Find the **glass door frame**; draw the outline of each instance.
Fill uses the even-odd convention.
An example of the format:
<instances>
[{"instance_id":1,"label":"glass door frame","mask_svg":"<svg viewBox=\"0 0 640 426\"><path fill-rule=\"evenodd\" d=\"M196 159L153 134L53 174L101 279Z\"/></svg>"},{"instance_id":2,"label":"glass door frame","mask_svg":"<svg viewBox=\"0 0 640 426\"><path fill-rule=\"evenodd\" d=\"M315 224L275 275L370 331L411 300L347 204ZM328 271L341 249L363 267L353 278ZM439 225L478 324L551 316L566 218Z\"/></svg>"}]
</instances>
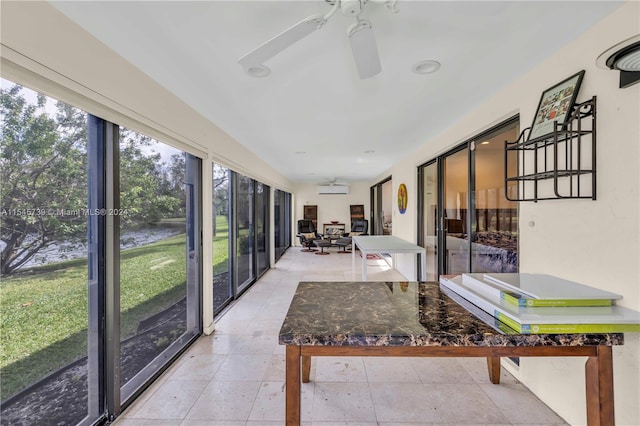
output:
<instances>
[{"instance_id":1,"label":"glass door frame","mask_svg":"<svg viewBox=\"0 0 640 426\"><path fill-rule=\"evenodd\" d=\"M370 220L369 235L383 235L384 232L383 227L382 204L382 188L385 183L392 181L392 176L388 176L388 177L371 186L370 191Z\"/></svg>"},{"instance_id":2,"label":"glass door frame","mask_svg":"<svg viewBox=\"0 0 640 426\"><path fill-rule=\"evenodd\" d=\"M437 238L437 258L438 271L436 271L436 280L439 280L439 276L447 273L446 238L446 232L444 220L444 204L445 190L444 186L445 172L444 164L447 157L458 153L463 150L468 150L467 203L467 214L465 220L469 248L466 261L466 270L471 271L473 256L471 243L475 237L475 230L472 226L476 220L475 206L476 202L476 168L475 147L476 141L503 128L519 122L519 115L515 115L485 130L460 144L417 167L418 187L417 241L420 246L425 247L424 234L424 204L425 200L423 179L424 175L424 168L437 163L438 194L437 199L437 224L436 228ZM422 273L418 264L418 277Z\"/></svg>"}]
</instances>

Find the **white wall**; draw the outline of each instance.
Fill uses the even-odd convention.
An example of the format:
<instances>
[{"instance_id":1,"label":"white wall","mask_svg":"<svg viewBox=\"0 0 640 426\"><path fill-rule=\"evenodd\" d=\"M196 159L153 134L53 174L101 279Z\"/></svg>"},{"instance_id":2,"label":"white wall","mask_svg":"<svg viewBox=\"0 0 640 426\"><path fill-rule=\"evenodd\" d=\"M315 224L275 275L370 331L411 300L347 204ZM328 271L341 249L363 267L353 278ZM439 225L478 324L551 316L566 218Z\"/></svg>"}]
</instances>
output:
<instances>
[{"instance_id":1,"label":"white wall","mask_svg":"<svg viewBox=\"0 0 640 426\"><path fill-rule=\"evenodd\" d=\"M621 305L640 310L640 127L640 83L626 89L618 89L618 73L597 68L595 62L598 55L613 45L640 32L640 2L628 2L569 45L497 94L443 133L425 143L417 152L412 153L380 176L393 175L394 192L403 181L408 187L409 203L406 215L394 214L394 235L412 241L416 240L416 167L495 124L519 112L522 129L530 125L542 91L582 69L587 70L577 101L597 95L597 200L556 200L533 203L520 203L520 272L544 272L622 294ZM522 358L518 377L547 404L571 424L581 425L586 423L584 372L584 359ZM637 334L626 333L624 346L614 348L614 374L616 423L620 425L640 425L640 342ZM415 267L411 259L407 259L398 266L409 277ZM536 226L527 226L531 220Z\"/></svg>"},{"instance_id":2,"label":"white wall","mask_svg":"<svg viewBox=\"0 0 640 426\"><path fill-rule=\"evenodd\" d=\"M303 205L317 205L318 222L318 231L322 233L322 225L336 219L340 223L344 223L348 231L351 223L350 216L350 205L364 205L365 219L369 220L370 186L365 182L349 182L349 194L317 194L317 183L300 183L295 186L295 205L293 221L294 226L298 220L303 219ZM299 240L297 237L294 241L295 245L300 245Z\"/></svg>"}]
</instances>

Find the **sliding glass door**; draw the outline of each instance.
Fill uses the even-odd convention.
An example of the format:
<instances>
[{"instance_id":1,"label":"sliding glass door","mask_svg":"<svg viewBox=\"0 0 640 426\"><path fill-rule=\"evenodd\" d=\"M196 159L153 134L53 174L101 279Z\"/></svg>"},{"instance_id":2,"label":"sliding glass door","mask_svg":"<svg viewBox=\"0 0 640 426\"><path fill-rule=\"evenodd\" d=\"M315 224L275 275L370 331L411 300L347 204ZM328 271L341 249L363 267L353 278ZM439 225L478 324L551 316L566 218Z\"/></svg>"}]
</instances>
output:
<instances>
[{"instance_id":1,"label":"sliding glass door","mask_svg":"<svg viewBox=\"0 0 640 426\"><path fill-rule=\"evenodd\" d=\"M475 206L471 224L473 243L471 247L471 269L475 272L517 272L518 268L518 203L507 200L505 196L504 145L504 140L514 140L518 138L519 127L517 122L512 122L476 140L474 152L474 199ZM515 157L508 162L514 168L517 163L514 150L507 153ZM511 175L515 175L515 170L510 170Z\"/></svg>"},{"instance_id":2,"label":"sliding glass door","mask_svg":"<svg viewBox=\"0 0 640 426\"><path fill-rule=\"evenodd\" d=\"M269 228L270 218L270 187L249 177L240 174L218 164L213 164L213 257L213 283L214 315L220 313L228 303L236 298L270 268Z\"/></svg>"},{"instance_id":3,"label":"sliding glass door","mask_svg":"<svg viewBox=\"0 0 640 426\"><path fill-rule=\"evenodd\" d=\"M265 273L270 267L269 234L269 186L256 181L255 186L255 228L257 275L258 277Z\"/></svg>"},{"instance_id":4,"label":"sliding glass door","mask_svg":"<svg viewBox=\"0 0 640 426\"><path fill-rule=\"evenodd\" d=\"M290 246L291 242L291 194L275 188L274 195L274 229L275 251L275 260L278 260Z\"/></svg>"},{"instance_id":5,"label":"sliding glass door","mask_svg":"<svg viewBox=\"0 0 640 426\"><path fill-rule=\"evenodd\" d=\"M518 120L514 118L472 139L418 168L419 196L418 242L427 249L427 279L437 279L440 274L460 274L464 272L516 272L518 268L518 219L517 204L506 199L504 181L505 172L504 141L517 139L519 129Z\"/></svg>"},{"instance_id":6,"label":"sliding glass door","mask_svg":"<svg viewBox=\"0 0 640 426\"><path fill-rule=\"evenodd\" d=\"M437 279L438 263L438 219L439 191L438 168L437 161L433 161L419 170L419 187L424 197L423 206L423 218L421 222L422 228L420 232L420 236L419 243L426 248L426 272L427 281L433 281Z\"/></svg>"},{"instance_id":7,"label":"sliding glass door","mask_svg":"<svg viewBox=\"0 0 640 426\"><path fill-rule=\"evenodd\" d=\"M443 191L442 201L443 205L442 214L440 222L442 227L443 238L444 270L446 274L458 274L469 271L469 233L467 229L469 185L469 150L465 147L446 156L441 160L443 177L442 181Z\"/></svg>"},{"instance_id":8,"label":"sliding glass door","mask_svg":"<svg viewBox=\"0 0 640 426\"><path fill-rule=\"evenodd\" d=\"M230 242L231 216L231 178L232 172L227 168L215 163L213 165L213 216L212 220L213 236L213 283L214 313L217 313L233 299L233 283L231 271L231 246Z\"/></svg>"},{"instance_id":9,"label":"sliding glass door","mask_svg":"<svg viewBox=\"0 0 640 426\"><path fill-rule=\"evenodd\" d=\"M251 178L238 174L234 174L235 180L235 189L234 206L235 228L234 237L236 269L236 293L240 293L249 286L255 277L254 260L255 253L254 248L254 182Z\"/></svg>"},{"instance_id":10,"label":"sliding glass door","mask_svg":"<svg viewBox=\"0 0 640 426\"><path fill-rule=\"evenodd\" d=\"M125 401L160 369L164 363L184 345L184 341L196 336L199 329L194 323L199 309L198 287L199 281L197 254L200 215L198 201L200 172L198 164L190 155L133 131L121 127L119 131L120 199L120 269L120 385L122 389L121 402Z\"/></svg>"},{"instance_id":11,"label":"sliding glass door","mask_svg":"<svg viewBox=\"0 0 640 426\"><path fill-rule=\"evenodd\" d=\"M201 208L200 202L201 160L148 137L2 79L1 110L3 121L0 149L0 275L0 331L3 337L0 366L2 380L0 416L3 424L93 424L116 415L201 332L200 262Z\"/></svg>"}]
</instances>

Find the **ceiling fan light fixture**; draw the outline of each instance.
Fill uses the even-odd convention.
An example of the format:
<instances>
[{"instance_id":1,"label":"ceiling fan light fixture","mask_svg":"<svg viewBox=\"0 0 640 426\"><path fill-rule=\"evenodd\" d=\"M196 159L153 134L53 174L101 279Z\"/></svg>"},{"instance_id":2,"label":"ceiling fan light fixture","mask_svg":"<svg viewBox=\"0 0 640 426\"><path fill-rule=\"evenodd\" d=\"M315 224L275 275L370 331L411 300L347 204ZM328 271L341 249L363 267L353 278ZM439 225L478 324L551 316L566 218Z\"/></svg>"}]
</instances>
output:
<instances>
[{"instance_id":1,"label":"ceiling fan light fixture","mask_svg":"<svg viewBox=\"0 0 640 426\"><path fill-rule=\"evenodd\" d=\"M245 72L250 76L256 78L263 78L269 76L271 72L270 68L264 65L257 65L255 66L250 66L245 68Z\"/></svg>"},{"instance_id":2,"label":"ceiling fan light fixture","mask_svg":"<svg viewBox=\"0 0 640 426\"><path fill-rule=\"evenodd\" d=\"M435 72L440 69L441 65L438 61L432 60L424 60L420 61L413 65L412 71L417 74L430 74Z\"/></svg>"},{"instance_id":3,"label":"ceiling fan light fixture","mask_svg":"<svg viewBox=\"0 0 640 426\"><path fill-rule=\"evenodd\" d=\"M610 69L620 71L620 82L619 87L624 88L636 83L640 82L640 34L639 34L614 45L598 56L596 63L599 68L606 69Z\"/></svg>"}]
</instances>

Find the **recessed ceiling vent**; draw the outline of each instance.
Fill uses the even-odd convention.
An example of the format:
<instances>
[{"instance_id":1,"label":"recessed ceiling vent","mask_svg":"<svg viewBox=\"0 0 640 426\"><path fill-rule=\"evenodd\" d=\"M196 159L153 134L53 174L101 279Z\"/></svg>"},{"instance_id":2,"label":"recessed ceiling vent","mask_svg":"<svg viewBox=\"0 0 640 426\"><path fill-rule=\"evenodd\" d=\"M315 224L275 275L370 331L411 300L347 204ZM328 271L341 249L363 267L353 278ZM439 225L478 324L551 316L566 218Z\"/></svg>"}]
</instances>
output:
<instances>
[{"instance_id":1,"label":"recessed ceiling vent","mask_svg":"<svg viewBox=\"0 0 640 426\"><path fill-rule=\"evenodd\" d=\"M317 185L317 193L321 195L332 194L349 194L349 185Z\"/></svg>"},{"instance_id":2,"label":"recessed ceiling vent","mask_svg":"<svg viewBox=\"0 0 640 426\"><path fill-rule=\"evenodd\" d=\"M597 59L596 63L600 68L618 70L620 71L620 88L628 87L640 81L640 34L621 42L603 52Z\"/></svg>"}]
</instances>

